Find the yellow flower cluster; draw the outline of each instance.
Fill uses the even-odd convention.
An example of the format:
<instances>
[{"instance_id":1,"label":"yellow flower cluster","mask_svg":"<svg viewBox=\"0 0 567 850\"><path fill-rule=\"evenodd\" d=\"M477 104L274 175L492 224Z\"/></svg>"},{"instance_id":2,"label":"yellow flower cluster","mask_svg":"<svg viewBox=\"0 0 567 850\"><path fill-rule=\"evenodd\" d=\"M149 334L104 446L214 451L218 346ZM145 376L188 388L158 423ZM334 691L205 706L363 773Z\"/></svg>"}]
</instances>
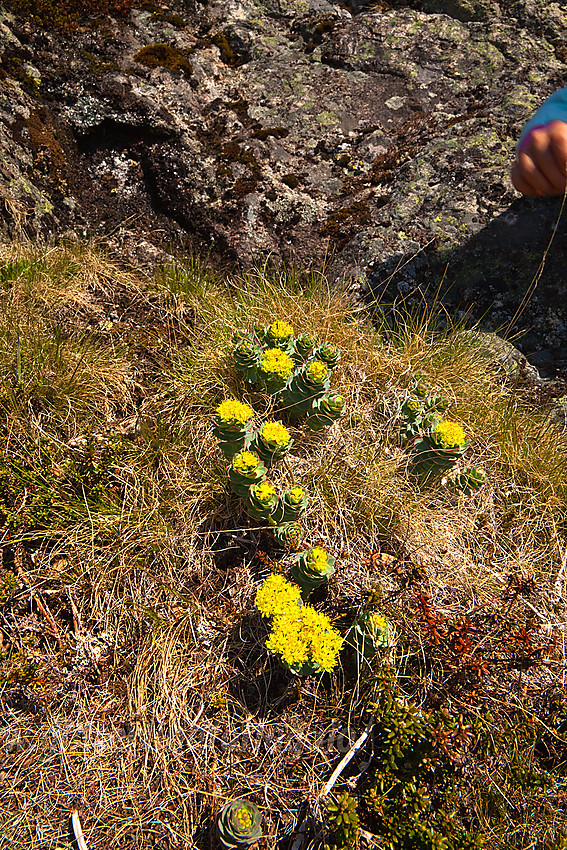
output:
<instances>
[{"instance_id":1,"label":"yellow flower cluster","mask_svg":"<svg viewBox=\"0 0 567 850\"><path fill-rule=\"evenodd\" d=\"M290 376L294 366L293 360L283 351L278 348L271 348L264 351L260 361L260 368L265 374L276 376L285 381Z\"/></svg>"},{"instance_id":2,"label":"yellow flower cluster","mask_svg":"<svg viewBox=\"0 0 567 850\"><path fill-rule=\"evenodd\" d=\"M310 379L316 382L321 383L325 378L328 372L328 368L326 364L318 360L314 360L307 368L307 374Z\"/></svg>"},{"instance_id":3,"label":"yellow flower cluster","mask_svg":"<svg viewBox=\"0 0 567 850\"><path fill-rule=\"evenodd\" d=\"M272 323L269 328L269 332L273 339L286 340L292 337L293 333L293 327L286 322L280 320Z\"/></svg>"},{"instance_id":4,"label":"yellow flower cluster","mask_svg":"<svg viewBox=\"0 0 567 850\"><path fill-rule=\"evenodd\" d=\"M256 593L255 604L263 617L281 616L298 606L301 594L300 588L288 581L282 576L276 574L272 574L264 581Z\"/></svg>"},{"instance_id":5,"label":"yellow flower cluster","mask_svg":"<svg viewBox=\"0 0 567 850\"><path fill-rule=\"evenodd\" d=\"M329 672L335 667L342 642L340 634L331 626L329 618L308 605L291 609L275 619L271 633L266 643L267 648L276 654L289 666L300 666L307 662L314 662L323 670Z\"/></svg>"},{"instance_id":6,"label":"yellow flower cluster","mask_svg":"<svg viewBox=\"0 0 567 850\"><path fill-rule=\"evenodd\" d=\"M268 502L275 495L276 491L273 485L266 481L265 481L253 487L253 494L259 502Z\"/></svg>"},{"instance_id":7,"label":"yellow flower cluster","mask_svg":"<svg viewBox=\"0 0 567 850\"><path fill-rule=\"evenodd\" d=\"M245 830L250 829L251 825L252 827L253 820L251 815L247 808L243 807L237 809L235 813L235 817L238 822L240 829Z\"/></svg>"},{"instance_id":8,"label":"yellow flower cluster","mask_svg":"<svg viewBox=\"0 0 567 850\"><path fill-rule=\"evenodd\" d=\"M448 449L461 447L466 441L466 436L463 428L457 423L447 420L442 420L433 427L432 433L436 441L444 448Z\"/></svg>"},{"instance_id":9,"label":"yellow flower cluster","mask_svg":"<svg viewBox=\"0 0 567 850\"><path fill-rule=\"evenodd\" d=\"M247 474L253 471L258 467L259 459L257 455L248 451L242 451L234 456L232 464L233 468L238 472L243 474Z\"/></svg>"},{"instance_id":10,"label":"yellow flower cluster","mask_svg":"<svg viewBox=\"0 0 567 850\"><path fill-rule=\"evenodd\" d=\"M388 627L387 621L383 615L376 613L372 613L369 618L370 622L370 626L373 631L382 631Z\"/></svg>"},{"instance_id":11,"label":"yellow flower cluster","mask_svg":"<svg viewBox=\"0 0 567 850\"><path fill-rule=\"evenodd\" d=\"M316 572L323 573L327 567L328 559L328 552L322 547L316 546L311 549L311 551L307 557L307 562L310 568L314 569Z\"/></svg>"},{"instance_id":12,"label":"yellow flower cluster","mask_svg":"<svg viewBox=\"0 0 567 850\"><path fill-rule=\"evenodd\" d=\"M211 708L216 709L222 709L226 707L228 703L227 695L223 691L219 691L218 693L213 695L210 700L209 704Z\"/></svg>"},{"instance_id":13,"label":"yellow flower cluster","mask_svg":"<svg viewBox=\"0 0 567 850\"><path fill-rule=\"evenodd\" d=\"M291 438L289 431L279 422L266 422L259 431L263 439L268 443L281 447L289 445Z\"/></svg>"},{"instance_id":14,"label":"yellow flower cluster","mask_svg":"<svg viewBox=\"0 0 567 850\"><path fill-rule=\"evenodd\" d=\"M288 495L291 502L295 504L299 504L305 496L305 490L299 486L296 486L288 491Z\"/></svg>"},{"instance_id":15,"label":"yellow flower cluster","mask_svg":"<svg viewBox=\"0 0 567 850\"><path fill-rule=\"evenodd\" d=\"M245 404L235 399L230 399L222 402L216 409L216 415L221 422L228 424L243 424L253 417L253 409Z\"/></svg>"}]
</instances>

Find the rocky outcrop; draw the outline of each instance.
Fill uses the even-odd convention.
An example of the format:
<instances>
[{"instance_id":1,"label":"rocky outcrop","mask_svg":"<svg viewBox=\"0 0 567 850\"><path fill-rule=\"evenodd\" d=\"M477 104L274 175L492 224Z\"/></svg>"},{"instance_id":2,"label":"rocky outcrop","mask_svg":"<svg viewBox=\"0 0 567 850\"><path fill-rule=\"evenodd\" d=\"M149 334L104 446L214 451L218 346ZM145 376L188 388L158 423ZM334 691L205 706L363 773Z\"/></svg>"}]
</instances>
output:
<instances>
[{"instance_id":1,"label":"rocky outcrop","mask_svg":"<svg viewBox=\"0 0 567 850\"><path fill-rule=\"evenodd\" d=\"M428 300L443 279L443 297L454 315L490 315L491 326L526 332L523 348L542 365L557 366L566 355L565 230L561 224L529 308L515 315L542 259L559 211L559 202L519 199L507 174L520 127L539 102L567 78L567 16L559 4L519 0L425 0L411 8L397 2L370 9L315 0L221 0L206 4L178 3L108 4L109 14L99 17L45 18L46 3L13 0L1 17L0 120L2 219L5 236L58 234L95 235L130 259L145 263L195 246L226 263L254 264L268 257L305 267L326 263L331 279L348 279L380 302Z\"/></svg>"}]
</instances>

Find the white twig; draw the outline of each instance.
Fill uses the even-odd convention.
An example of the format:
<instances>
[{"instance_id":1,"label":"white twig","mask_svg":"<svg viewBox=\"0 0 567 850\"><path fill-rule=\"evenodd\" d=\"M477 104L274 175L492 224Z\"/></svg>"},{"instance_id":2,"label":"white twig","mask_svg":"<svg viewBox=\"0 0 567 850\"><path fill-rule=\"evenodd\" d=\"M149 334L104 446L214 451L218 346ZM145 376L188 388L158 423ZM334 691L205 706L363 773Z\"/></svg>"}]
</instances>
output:
<instances>
[{"instance_id":1,"label":"white twig","mask_svg":"<svg viewBox=\"0 0 567 850\"><path fill-rule=\"evenodd\" d=\"M88 850L84 837L80 820L79 815L77 810L73 810L71 817L72 822L72 826L76 841L79 850Z\"/></svg>"},{"instance_id":2,"label":"white twig","mask_svg":"<svg viewBox=\"0 0 567 850\"><path fill-rule=\"evenodd\" d=\"M325 785L319 794L317 799L322 799L331 791L341 774L344 770L355 754L363 745L368 738L374 726L374 719L368 723L365 730L360 736L341 760Z\"/></svg>"}]
</instances>

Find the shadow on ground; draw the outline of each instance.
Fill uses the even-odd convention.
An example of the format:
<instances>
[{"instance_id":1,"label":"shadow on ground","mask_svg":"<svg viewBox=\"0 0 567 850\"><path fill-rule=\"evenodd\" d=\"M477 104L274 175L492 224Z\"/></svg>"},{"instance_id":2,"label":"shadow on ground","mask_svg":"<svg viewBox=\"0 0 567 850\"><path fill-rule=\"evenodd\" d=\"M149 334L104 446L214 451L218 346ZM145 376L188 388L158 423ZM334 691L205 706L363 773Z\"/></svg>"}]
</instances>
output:
<instances>
[{"instance_id":1,"label":"shadow on ground","mask_svg":"<svg viewBox=\"0 0 567 850\"><path fill-rule=\"evenodd\" d=\"M468 324L478 324L481 330L496 331L512 341L545 378L567 377L567 204L562 208L562 199L532 199L519 198L469 240L455 249L447 250L440 248L428 255L397 255L375 266L368 274L369 298L386 310L393 304L415 310L425 305L429 308L438 300L439 311L454 319L465 319Z\"/></svg>"}]
</instances>

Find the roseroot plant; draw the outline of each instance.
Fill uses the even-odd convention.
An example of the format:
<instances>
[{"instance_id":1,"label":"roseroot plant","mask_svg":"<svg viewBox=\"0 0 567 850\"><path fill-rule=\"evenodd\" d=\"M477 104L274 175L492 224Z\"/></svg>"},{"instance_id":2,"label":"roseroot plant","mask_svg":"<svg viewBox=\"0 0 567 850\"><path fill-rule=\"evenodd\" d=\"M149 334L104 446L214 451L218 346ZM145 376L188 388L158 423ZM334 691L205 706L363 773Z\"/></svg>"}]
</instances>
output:
<instances>
[{"instance_id":1,"label":"roseroot plant","mask_svg":"<svg viewBox=\"0 0 567 850\"><path fill-rule=\"evenodd\" d=\"M272 394L280 392L284 388L294 369L295 365L291 357L284 351L276 347L266 349L261 355L259 360L257 373L259 380L263 385L268 393Z\"/></svg>"},{"instance_id":2,"label":"roseroot plant","mask_svg":"<svg viewBox=\"0 0 567 850\"><path fill-rule=\"evenodd\" d=\"M282 665L297 675L310 675L323 671L330 672L336 666L342 643L341 635L331 626L329 617L306 604L292 609L274 619L271 632L266 642L267 649L277 656Z\"/></svg>"},{"instance_id":3,"label":"roseroot plant","mask_svg":"<svg viewBox=\"0 0 567 850\"><path fill-rule=\"evenodd\" d=\"M479 490L483 486L487 479L487 474L485 470L474 466L468 466L456 474L452 482L453 486L468 496Z\"/></svg>"},{"instance_id":4,"label":"roseroot plant","mask_svg":"<svg viewBox=\"0 0 567 850\"><path fill-rule=\"evenodd\" d=\"M258 380L258 371L262 350L260 346L251 335L246 335L239 338L233 353L233 358L236 369L241 372L244 378L248 383L255 384Z\"/></svg>"},{"instance_id":5,"label":"roseroot plant","mask_svg":"<svg viewBox=\"0 0 567 850\"><path fill-rule=\"evenodd\" d=\"M280 497L273 513L274 520L278 523L283 523L290 522L297 519L306 508L308 500L307 492L300 486L295 486L285 491Z\"/></svg>"},{"instance_id":6,"label":"roseroot plant","mask_svg":"<svg viewBox=\"0 0 567 850\"><path fill-rule=\"evenodd\" d=\"M296 362L300 363L311 359L316 342L316 341L312 335L308 333L302 333L295 338L293 357Z\"/></svg>"},{"instance_id":7,"label":"roseroot plant","mask_svg":"<svg viewBox=\"0 0 567 850\"><path fill-rule=\"evenodd\" d=\"M271 515L277 502L278 497L275 487L271 482L264 480L257 484L253 484L245 495L246 510L254 518L267 522L271 525L275 525L275 521L271 520Z\"/></svg>"},{"instance_id":8,"label":"roseroot plant","mask_svg":"<svg viewBox=\"0 0 567 850\"><path fill-rule=\"evenodd\" d=\"M429 430L433 425L441 419L442 413L448 408L448 401L440 396L431 396L421 397L411 396L404 401L400 413L403 424L402 427L402 433L405 439L408 439Z\"/></svg>"},{"instance_id":9,"label":"roseroot plant","mask_svg":"<svg viewBox=\"0 0 567 850\"><path fill-rule=\"evenodd\" d=\"M274 536L277 543L284 548L296 551L301 544L305 535L305 531L299 523L293 521L279 524L274 530Z\"/></svg>"},{"instance_id":10,"label":"roseroot plant","mask_svg":"<svg viewBox=\"0 0 567 850\"><path fill-rule=\"evenodd\" d=\"M271 574L262 583L256 592L255 605L263 618L280 616L301 605L301 591L299 587L290 582L282 576L277 574Z\"/></svg>"},{"instance_id":11,"label":"roseroot plant","mask_svg":"<svg viewBox=\"0 0 567 850\"><path fill-rule=\"evenodd\" d=\"M339 417L344 405L344 399L337 393L327 395L324 402L318 405L317 400L329 393L330 381L330 371L336 367L340 360L340 350L335 344L330 342L319 345L310 333L302 333L294 338L292 325L283 320L276 320L269 325L255 328L253 332L239 331L234 336L235 346L233 356L236 369L241 372L248 383L261 385L269 395L281 395L281 401L292 417L298 417L307 413L313 414L310 420L313 430L320 430Z\"/></svg>"},{"instance_id":12,"label":"roseroot plant","mask_svg":"<svg viewBox=\"0 0 567 850\"><path fill-rule=\"evenodd\" d=\"M266 345L270 348L278 348L289 354L293 353L293 327L288 323L282 320L276 320L270 325L264 328L259 331L259 336L264 339Z\"/></svg>"},{"instance_id":13,"label":"roseroot plant","mask_svg":"<svg viewBox=\"0 0 567 850\"><path fill-rule=\"evenodd\" d=\"M312 403L311 410L306 420L306 424L312 431L319 431L329 426L341 416L344 411L345 405L345 400L343 396L337 393L329 393L317 399Z\"/></svg>"},{"instance_id":14,"label":"roseroot plant","mask_svg":"<svg viewBox=\"0 0 567 850\"><path fill-rule=\"evenodd\" d=\"M254 413L251 407L235 399L227 399L218 406L213 417L214 425L213 433L219 441L219 446L227 459L231 460L234 455L243 449L252 436L252 422Z\"/></svg>"},{"instance_id":15,"label":"roseroot plant","mask_svg":"<svg viewBox=\"0 0 567 850\"><path fill-rule=\"evenodd\" d=\"M385 617L377 612L363 612L357 618L345 640L345 644L355 650L357 661L357 667L361 667L364 662L371 662L380 650L388 646L390 634L390 627Z\"/></svg>"},{"instance_id":16,"label":"roseroot plant","mask_svg":"<svg viewBox=\"0 0 567 850\"><path fill-rule=\"evenodd\" d=\"M421 399L424 399L431 394L432 387L427 376L424 372L415 372L412 378L410 388L413 395Z\"/></svg>"},{"instance_id":17,"label":"roseroot plant","mask_svg":"<svg viewBox=\"0 0 567 850\"><path fill-rule=\"evenodd\" d=\"M326 342L319 346L314 353L315 358L325 363L329 369L333 369L337 367L341 358L340 350L335 344Z\"/></svg>"},{"instance_id":18,"label":"roseroot plant","mask_svg":"<svg viewBox=\"0 0 567 850\"><path fill-rule=\"evenodd\" d=\"M242 850L256 843L262 835L260 812L253 802L243 799L239 799L227 803L218 815L216 827L218 840L222 848L226 850Z\"/></svg>"},{"instance_id":19,"label":"roseroot plant","mask_svg":"<svg viewBox=\"0 0 567 850\"><path fill-rule=\"evenodd\" d=\"M272 630L266 642L267 649L276 656L282 665L296 675L309 675L323 671L329 672L336 666L342 644L342 637L331 625L328 617L301 601L301 589L279 575L272 574L266 579L257 591L255 603L262 616L267 618L273 617Z\"/></svg>"},{"instance_id":20,"label":"roseroot plant","mask_svg":"<svg viewBox=\"0 0 567 850\"><path fill-rule=\"evenodd\" d=\"M228 476L232 490L240 497L247 498L251 485L259 483L265 479L267 472L267 468L255 452L244 450L234 455L231 466L228 471Z\"/></svg>"},{"instance_id":21,"label":"roseroot plant","mask_svg":"<svg viewBox=\"0 0 567 850\"><path fill-rule=\"evenodd\" d=\"M334 572L335 558L327 553L326 549L320 546L315 546L299 554L296 559L291 571L293 577L302 589L302 598L307 599L313 590L327 582L330 577Z\"/></svg>"},{"instance_id":22,"label":"roseroot plant","mask_svg":"<svg viewBox=\"0 0 567 850\"><path fill-rule=\"evenodd\" d=\"M328 391L330 384L329 367L322 360L313 360L303 366L293 374L282 394L282 401L285 405L288 413L292 416L296 417L310 410L314 401Z\"/></svg>"},{"instance_id":23,"label":"roseroot plant","mask_svg":"<svg viewBox=\"0 0 567 850\"><path fill-rule=\"evenodd\" d=\"M460 424L447 420L441 420L432 426L428 433L421 436L414 442L414 465L418 473L423 477L427 478L433 475L437 475L453 467L465 452L469 443L464 430Z\"/></svg>"},{"instance_id":24,"label":"roseroot plant","mask_svg":"<svg viewBox=\"0 0 567 850\"><path fill-rule=\"evenodd\" d=\"M288 452L292 443L291 435L288 430L281 422L275 421L267 421L257 431L254 436L250 448L256 452L263 461L270 465L282 459L284 455Z\"/></svg>"}]
</instances>

